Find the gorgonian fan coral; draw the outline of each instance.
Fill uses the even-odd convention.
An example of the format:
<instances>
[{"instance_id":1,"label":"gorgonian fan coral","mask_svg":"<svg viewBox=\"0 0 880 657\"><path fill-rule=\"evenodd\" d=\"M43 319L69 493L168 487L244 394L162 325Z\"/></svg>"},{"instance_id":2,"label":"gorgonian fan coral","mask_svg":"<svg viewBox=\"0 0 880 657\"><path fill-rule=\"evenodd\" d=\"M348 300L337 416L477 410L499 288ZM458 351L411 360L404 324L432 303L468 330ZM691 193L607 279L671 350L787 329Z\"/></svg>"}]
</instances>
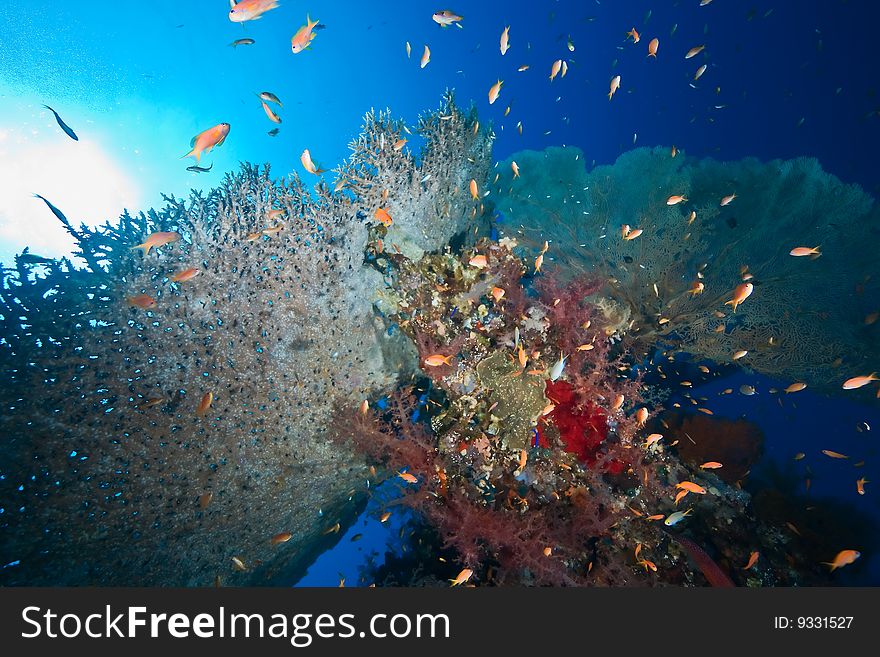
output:
<instances>
[{"instance_id":1,"label":"gorgonian fan coral","mask_svg":"<svg viewBox=\"0 0 880 657\"><path fill-rule=\"evenodd\" d=\"M519 239L535 252L547 240L552 246L546 257L575 272L584 271L600 278L607 312L620 318L629 342L644 352L660 344L720 363L729 363L736 352L748 352L738 363L770 375L837 390L848 376L871 371L880 354L880 325L870 319L880 306L880 284L874 246L877 235L878 206L859 187L842 183L810 158L762 163L752 158L736 162L700 160L660 148L641 148L622 154L614 164L587 169L582 152L575 148L550 148L542 152L526 151L512 155L524 175L513 178L508 162L499 166L502 176L495 187L496 204ZM737 287L745 282L753 284L753 294L733 312L730 302ZM821 256L793 257L789 252L798 246L820 247Z\"/></svg>"},{"instance_id":2,"label":"gorgonian fan coral","mask_svg":"<svg viewBox=\"0 0 880 657\"><path fill-rule=\"evenodd\" d=\"M1 574L8 584L207 585L217 578L235 583L290 581L308 565L323 531L353 516L369 476L364 465L323 436L332 410L392 384L407 361L409 346L389 335L373 304L384 286L381 274L364 263L364 254L380 203L393 213L392 239L430 249L447 241L471 220L475 204L449 199L449 189L473 177L485 178L492 135L461 113L448 94L439 110L424 117L419 127L426 141L420 160L394 147L404 125L385 114L371 112L334 189L321 182L313 191L301 178L273 179L267 168L245 165L208 194L193 193L188 200L167 198L167 206L91 229L64 221L86 266L22 254L5 274L0 297L0 394L3 476L0 487L7 511L0 520L6 561L21 562ZM132 250L158 233L170 233L167 245ZM272 545L271 536L289 531L291 540Z\"/></svg>"}]
</instances>

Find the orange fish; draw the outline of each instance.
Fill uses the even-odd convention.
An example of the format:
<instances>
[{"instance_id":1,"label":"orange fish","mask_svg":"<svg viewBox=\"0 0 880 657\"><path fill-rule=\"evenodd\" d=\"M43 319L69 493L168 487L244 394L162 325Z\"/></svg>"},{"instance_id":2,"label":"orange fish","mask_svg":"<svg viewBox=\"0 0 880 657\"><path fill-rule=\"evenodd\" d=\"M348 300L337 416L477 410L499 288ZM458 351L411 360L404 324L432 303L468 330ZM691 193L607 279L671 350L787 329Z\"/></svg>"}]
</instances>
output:
<instances>
[{"instance_id":1,"label":"orange fish","mask_svg":"<svg viewBox=\"0 0 880 657\"><path fill-rule=\"evenodd\" d=\"M301 155L301 162L304 168L309 172L317 175L322 173L327 170L318 167L314 163L311 157L309 149L305 149Z\"/></svg>"},{"instance_id":2,"label":"orange fish","mask_svg":"<svg viewBox=\"0 0 880 657\"><path fill-rule=\"evenodd\" d=\"M500 93L503 81L499 79L496 83L492 85L488 93L489 104L493 104L497 99Z\"/></svg>"},{"instance_id":3,"label":"orange fish","mask_svg":"<svg viewBox=\"0 0 880 657\"><path fill-rule=\"evenodd\" d=\"M729 195L722 198L720 202L721 207L722 206L726 206L732 202L738 196L734 193Z\"/></svg>"},{"instance_id":4,"label":"orange fish","mask_svg":"<svg viewBox=\"0 0 880 657\"><path fill-rule=\"evenodd\" d=\"M612 78L610 82L610 89L608 95L609 102L613 96L618 90L620 88L621 76L617 75Z\"/></svg>"},{"instance_id":5,"label":"orange fish","mask_svg":"<svg viewBox=\"0 0 880 657\"><path fill-rule=\"evenodd\" d=\"M361 404L359 408L360 411L362 415L367 415L369 409L369 405L368 400L364 399Z\"/></svg>"},{"instance_id":6,"label":"orange fish","mask_svg":"<svg viewBox=\"0 0 880 657\"><path fill-rule=\"evenodd\" d=\"M209 492L202 494L199 498L199 505L202 510L206 509L210 504L213 498L213 492Z\"/></svg>"},{"instance_id":7,"label":"orange fish","mask_svg":"<svg viewBox=\"0 0 880 657\"><path fill-rule=\"evenodd\" d=\"M192 267L183 270L171 276L169 280L175 282L184 282L190 280L199 274L200 270L196 268Z\"/></svg>"},{"instance_id":8,"label":"orange fish","mask_svg":"<svg viewBox=\"0 0 880 657\"><path fill-rule=\"evenodd\" d=\"M863 477L856 481L857 492L860 496L865 494L864 485L870 481Z\"/></svg>"},{"instance_id":9,"label":"orange fish","mask_svg":"<svg viewBox=\"0 0 880 657\"><path fill-rule=\"evenodd\" d=\"M520 175L518 164L514 161L511 161L511 167L513 174L513 178L518 178Z\"/></svg>"},{"instance_id":10,"label":"orange fish","mask_svg":"<svg viewBox=\"0 0 880 657\"><path fill-rule=\"evenodd\" d=\"M230 2L231 8L228 15L230 21L240 23L261 18L263 14L279 6L277 0L241 0L236 3L232 0Z\"/></svg>"},{"instance_id":11,"label":"orange fish","mask_svg":"<svg viewBox=\"0 0 880 657\"><path fill-rule=\"evenodd\" d=\"M480 269L485 268L488 266L487 256L483 254L479 254L469 259L469 265Z\"/></svg>"},{"instance_id":12,"label":"orange fish","mask_svg":"<svg viewBox=\"0 0 880 657\"><path fill-rule=\"evenodd\" d=\"M832 562L821 562L825 565L829 565L831 571L833 571L844 566L854 563L861 555L859 551L849 549L841 551L837 554Z\"/></svg>"},{"instance_id":13,"label":"orange fish","mask_svg":"<svg viewBox=\"0 0 880 657\"><path fill-rule=\"evenodd\" d=\"M535 266L534 273L538 273L541 269L543 264L544 254L542 253L537 256L537 257L535 261Z\"/></svg>"},{"instance_id":14,"label":"orange fish","mask_svg":"<svg viewBox=\"0 0 880 657\"><path fill-rule=\"evenodd\" d=\"M633 41L634 44L639 42L640 40L640 36L638 32L634 26L628 33L627 31L627 37L631 37Z\"/></svg>"},{"instance_id":15,"label":"orange fish","mask_svg":"<svg viewBox=\"0 0 880 657\"><path fill-rule=\"evenodd\" d=\"M191 150L180 159L193 156L198 164L200 161L201 154L210 152L214 147L222 145L228 135L230 128L230 123L221 123L200 133L191 139Z\"/></svg>"},{"instance_id":16,"label":"orange fish","mask_svg":"<svg viewBox=\"0 0 880 657\"><path fill-rule=\"evenodd\" d=\"M880 377L879 379L874 372L866 376L857 376L849 379L844 382L842 388L848 390L857 389L869 384L874 381L880 381Z\"/></svg>"},{"instance_id":17,"label":"orange fish","mask_svg":"<svg viewBox=\"0 0 880 657\"><path fill-rule=\"evenodd\" d=\"M552 548L548 546L543 549L543 552L544 556L550 557L552 554Z\"/></svg>"},{"instance_id":18,"label":"orange fish","mask_svg":"<svg viewBox=\"0 0 880 657\"><path fill-rule=\"evenodd\" d=\"M645 518L646 521L657 521L662 520L666 517L665 516L664 514L654 514L656 515L652 515Z\"/></svg>"},{"instance_id":19,"label":"orange fish","mask_svg":"<svg viewBox=\"0 0 880 657\"><path fill-rule=\"evenodd\" d=\"M615 398L610 408L611 411L614 412L618 411L622 406L624 402L625 398L623 394L618 394Z\"/></svg>"},{"instance_id":20,"label":"orange fish","mask_svg":"<svg viewBox=\"0 0 880 657\"><path fill-rule=\"evenodd\" d=\"M645 567L646 571L649 569L656 573L657 567L651 560L642 559L637 562L641 565Z\"/></svg>"},{"instance_id":21,"label":"orange fish","mask_svg":"<svg viewBox=\"0 0 880 657\"><path fill-rule=\"evenodd\" d=\"M689 59L695 56L704 50L705 46L701 45L692 48L685 54L685 59Z\"/></svg>"},{"instance_id":22,"label":"orange fish","mask_svg":"<svg viewBox=\"0 0 880 657\"><path fill-rule=\"evenodd\" d=\"M691 296L696 296L703 293L705 286L704 282L698 281L694 281L691 286L687 293L693 295Z\"/></svg>"},{"instance_id":23,"label":"orange fish","mask_svg":"<svg viewBox=\"0 0 880 657\"><path fill-rule=\"evenodd\" d=\"M131 250L137 249L141 249L146 257L152 248L157 248L178 241L181 237L179 233L175 232L154 232L142 243L132 247Z\"/></svg>"},{"instance_id":24,"label":"orange fish","mask_svg":"<svg viewBox=\"0 0 880 657\"><path fill-rule=\"evenodd\" d=\"M785 388L784 392L788 394L789 393L793 393L798 392L803 390L807 387L807 383L797 382L791 384Z\"/></svg>"},{"instance_id":25,"label":"orange fish","mask_svg":"<svg viewBox=\"0 0 880 657\"><path fill-rule=\"evenodd\" d=\"M274 535L270 540L271 545L276 545L287 542L292 538L292 532L287 531Z\"/></svg>"},{"instance_id":26,"label":"orange fish","mask_svg":"<svg viewBox=\"0 0 880 657\"><path fill-rule=\"evenodd\" d=\"M641 229L636 229L631 231L623 238L628 241L635 239L640 236L643 232L643 230Z\"/></svg>"},{"instance_id":27,"label":"orange fish","mask_svg":"<svg viewBox=\"0 0 880 657\"><path fill-rule=\"evenodd\" d=\"M405 138L401 138L403 139L399 139L394 143L393 148L394 151L397 152L401 151L407 142L408 140Z\"/></svg>"},{"instance_id":28,"label":"orange fish","mask_svg":"<svg viewBox=\"0 0 880 657\"><path fill-rule=\"evenodd\" d=\"M689 491L684 489L679 491L675 497L675 501L674 502L677 506L681 499L682 499L687 495Z\"/></svg>"},{"instance_id":29,"label":"orange fish","mask_svg":"<svg viewBox=\"0 0 880 657\"><path fill-rule=\"evenodd\" d=\"M561 59L554 61L551 67L551 72L549 78L551 82L557 76L561 69L563 63Z\"/></svg>"},{"instance_id":30,"label":"orange fish","mask_svg":"<svg viewBox=\"0 0 880 657\"><path fill-rule=\"evenodd\" d=\"M454 356L453 355L445 356L442 354L433 354L424 359L425 364L431 367L437 367L445 365L451 365L451 362Z\"/></svg>"},{"instance_id":31,"label":"orange fish","mask_svg":"<svg viewBox=\"0 0 880 657\"><path fill-rule=\"evenodd\" d=\"M790 251L790 255L796 257L813 256L813 255L817 256L821 255L819 250L819 246L811 248L809 247L798 247L794 248Z\"/></svg>"},{"instance_id":32,"label":"orange fish","mask_svg":"<svg viewBox=\"0 0 880 657\"><path fill-rule=\"evenodd\" d=\"M680 195L673 195L668 197L666 204L670 206L676 205L688 201L687 197Z\"/></svg>"},{"instance_id":33,"label":"orange fish","mask_svg":"<svg viewBox=\"0 0 880 657\"><path fill-rule=\"evenodd\" d=\"M736 287L734 291L733 298L725 303L724 305L732 305L734 314L738 305L739 305L752 294L755 286L751 283L743 283Z\"/></svg>"},{"instance_id":34,"label":"orange fish","mask_svg":"<svg viewBox=\"0 0 880 657\"><path fill-rule=\"evenodd\" d=\"M526 367L528 360L526 353L520 344L518 351L518 359L520 364L523 369Z\"/></svg>"},{"instance_id":35,"label":"orange fish","mask_svg":"<svg viewBox=\"0 0 880 657\"><path fill-rule=\"evenodd\" d=\"M156 299L146 294L141 294L129 297L127 299L128 304L143 309L150 309L156 307L157 303Z\"/></svg>"},{"instance_id":36,"label":"orange fish","mask_svg":"<svg viewBox=\"0 0 880 657\"><path fill-rule=\"evenodd\" d=\"M318 21L311 21L307 14L307 23L299 28L291 40L291 49L294 54L298 53L305 49L309 48L312 40L316 37L316 33L312 30L318 25Z\"/></svg>"},{"instance_id":37,"label":"orange fish","mask_svg":"<svg viewBox=\"0 0 880 657\"><path fill-rule=\"evenodd\" d=\"M472 570L468 568L464 568L457 576L455 579L450 580L453 586L457 586L463 584L469 580L473 574Z\"/></svg>"},{"instance_id":38,"label":"orange fish","mask_svg":"<svg viewBox=\"0 0 880 657\"><path fill-rule=\"evenodd\" d=\"M505 293L505 289L495 286L491 290L491 294L496 303L501 301L500 300L504 297Z\"/></svg>"},{"instance_id":39,"label":"orange fish","mask_svg":"<svg viewBox=\"0 0 880 657\"><path fill-rule=\"evenodd\" d=\"M392 217L385 209L381 208L377 208L373 216L380 222L387 227L392 224Z\"/></svg>"},{"instance_id":40,"label":"orange fish","mask_svg":"<svg viewBox=\"0 0 880 657\"><path fill-rule=\"evenodd\" d=\"M848 456L834 451L828 450L821 450L823 454L831 458L840 459L848 459Z\"/></svg>"},{"instance_id":41,"label":"orange fish","mask_svg":"<svg viewBox=\"0 0 880 657\"><path fill-rule=\"evenodd\" d=\"M430 61L430 50L427 44L424 47L423 55L420 61L420 68L424 68Z\"/></svg>"},{"instance_id":42,"label":"orange fish","mask_svg":"<svg viewBox=\"0 0 880 657\"><path fill-rule=\"evenodd\" d=\"M693 482L688 481L684 481L676 484L676 488L697 494L706 494L707 490L703 487Z\"/></svg>"},{"instance_id":43,"label":"orange fish","mask_svg":"<svg viewBox=\"0 0 880 657\"><path fill-rule=\"evenodd\" d=\"M663 435L658 433L651 433L647 438L645 443L645 447L649 447L651 446L663 438Z\"/></svg>"},{"instance_id":44,"label":"orange fish","mask_svg":"<svg viewBox=\"0 0 880 657\"><path fill-rule=\"evenodd\" d=\"M749 559L746 565L741 569L746 570L751 569L757 561L759 557L759 551L753 551L750 555Z\"/></svg>"},{"instance_id":45,"label":"orange fish","mask_svg":"<svg viewBox=\"0 0 880 657\"><path fill-rule=\"evenodd\" d=\"M644 407L638 409L635 415L637 421L639 427L644 426L648 417L648 410Z\"/></svg>"},{"instance_id":46,"label":"orange fish","mask_svg":"<svg viewBox=\"0 0 880 657\"><path fill-rule=\"evenodd\" d=\"M479 200L479 192L477 183L475 179L471 179L469 185L469 189L471 196L473 200Z\"/></svg>"},{"instance_id":47,"label":"orange fish","mask_svg":"<svg viewBox=\"0 0 880 657\"><path fill-rule=\"evenodd\" d=\"M587 343L589 344L585 344L579 345L576 349L576 351L586 351L593 350L595 345Z\"/></svg>"},{"instance_id":48,"label":"orange fish","mask_svg":"<svg viewBox=\"0 0 880 657\"><path fill-rule=\"evenodd\" d=\"M503 31L500 38L500 50L502 55L505 55L509 47L509 31L510 27L506 26Z\"/></svg>"},{"instance_id":49,"label":"orange fish","mask_svg":"<svg viewBox=\"0 0 880 657\"><path fill-rule=\"evenodd\" d=\"M410 473L405 472L401 472L397 475L406 482L411 484L418 483L418 478Z\"/></svg>"},{"instance_id":50,"label":"orange fish","mask_svg":"<svg viewBox=\"0 0 880 657\"><path fill-rule=\"evenodd\" d=\"M213 392L209 391L210 392L205 393L197 407L196 412L196 416L204 416L210 408L212 404L213 400Z\"/></svg>"},{"instance_id":51,"label":"orange fish","mask_svg":"<svg viewBox=\"0 0 880 657\"><path fill-rule=\"evenodd\" d=\"M261 104L267 117L274 123L279 124L282 122L281 118L273 111L265 101L261 101Z\"/></svg>"},{"instance_id":52,"label":"orange fish","mask_svg":"<svg viewBox=\"0 0 880 657\"><path fill-rule=\"evenodd\" d=\"M457 27L461 28L460 22L462 17L449 10L443 10L434 13L431 18L442 27L448 27L455 23Z\"/></svg>"},{"instance_id":53,"label":"orange fish","mask_svg":"<svg viewBox=\"0 0 880 657\"><path fill-rule=\"evenodd\" d=\"M732 355L732 360L738 360L744 357L748 354L748 350L741 350L734 352Z\"/></svg>"},{"instance_id":54,"label":"orange fish","mask_svg":"<svg viewBox=\"0 0 880 657\"><path fill-rule=\"evenodd\" d=\"M656 58L659 45L659 38L654 38L649 42L648 49L648 57L652 56Z\"/></svg>"},{"instance_id":55,"label":"orange fish","mask_svg":"<svg viewBox=\"0 0 880 657\"><path fill-rule=\"evenodd\" d=\"M391 516L391 512L389 511L385 511L380 518L380 522L383 523L387 521L390 517Z\"/></svg>"},{"instance_id":56,"label":"orange fish","mask_svg":"<svg viewBox=\"0 0 880 657\"><path fill-rule=\"evenodd\" d=\"M702 469L718 469L723 467L723 464L714 461L710 461L704 463L699 466Z\"/></svg>"}]
</instances>

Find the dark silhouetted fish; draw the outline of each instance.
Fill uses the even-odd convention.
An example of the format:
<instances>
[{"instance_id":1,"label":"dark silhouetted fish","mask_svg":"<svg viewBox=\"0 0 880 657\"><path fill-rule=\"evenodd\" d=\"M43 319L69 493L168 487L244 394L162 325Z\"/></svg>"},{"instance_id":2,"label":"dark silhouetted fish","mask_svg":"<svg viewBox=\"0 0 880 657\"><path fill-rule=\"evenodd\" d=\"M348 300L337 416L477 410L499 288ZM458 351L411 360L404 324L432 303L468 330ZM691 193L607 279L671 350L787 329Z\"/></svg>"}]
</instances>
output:
<instances>
[{"instance_id":1,"label":"dark silhouetted fish","mask_svg":"<svg viewBox=\"0 0 880 657\"><path fill-rule=\"evenodd\" d=\"M34 194L34 197L41 199L49 208L58 219L66 226L70 226L71 224L63 213L55 206L45 198L38 194Z\"/></svg>"},{"instance_id":2,"label":"dark silhouetted fish","mask_svg":"<svg viewBox=\"0 0 880 657\"><path fill-rule=\"evenodd\" d=\"M53 113L58 124L65 133L73 140L78 141L78 137L74 132L61 118L56 111L47 105L43 105L43 107L49 110Z\"/></svg>"},{"instance_id":3,"label":"dark silhouetted fish","mask_svg":"<svg viewBox=\"0 0 880 657\"><path fill-rule=\"evenodd\" d=\"M229 44L231 46L235 48L240 45L251 45L255 43L255 40L251 38L241 38L236 40Z\"/></svg>"},{"instance_id":4,"label":"dark silhouetted fish","mask_svg":"<svg viewBox=\"0 0 880 657\"><path fill-rule=\"evenodd\" d=\"M209 167L205 168L197 165L194 165L187 167L187 171L199 173L209 172L213 166L213 162Z\"/></svg>"},{"instance_id":5,"label":"dark silhouetted fish","mask_svg":"<svg viewBox=\"0 0 880 657\"><path fill-rule=\"evenodd\" d=\"M279 128L274 128L266 133L269 134L267 135L275 137L279 132Z\"/></svg>"}]
</instances>

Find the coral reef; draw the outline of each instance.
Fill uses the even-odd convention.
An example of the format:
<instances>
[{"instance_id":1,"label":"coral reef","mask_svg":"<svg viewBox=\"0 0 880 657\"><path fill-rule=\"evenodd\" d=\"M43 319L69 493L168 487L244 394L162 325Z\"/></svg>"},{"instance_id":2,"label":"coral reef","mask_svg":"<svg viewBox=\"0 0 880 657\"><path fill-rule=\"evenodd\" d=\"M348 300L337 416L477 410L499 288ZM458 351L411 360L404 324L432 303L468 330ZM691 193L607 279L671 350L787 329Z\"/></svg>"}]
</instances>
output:
<instances>
[{"instance_id":1,"label":"coral reef","mask_svg":"<svg viewBox=\"0 0 880 657\"><path fill-rule=\"evenodd\" d=\"M635 377L605 312L591 301L601 284L587 275L565 282L550 277L537 282L526 279L514 240L481 241L461 252L427 255L415 262L405 258L394 259L396 312L389 317L418 344L423 379L359 410L340 407L332 434L340 444L354 447L401 484L401 503L413 509L436 533L437 548L473 570L480 585L653 585L659 583L696 585L742 581L733 571L747 559L759 524L751 518L749 494L728 485L712 472L682 463L668 441L642 441L650 411L643 405L641 380ZM432 565L414 554L402 563L418 585L437 585ZM760 572L768 584L778 581L773 570L782 558L781 542L768 538L767 556ZM705 489L680 501L679 482L700 482ZM686 509L687 521L667 527L659 520ZM379 568L376 583L400 583L400 577ZM675 542L685 530L694 538Z\"/></svg>"},{"instance_id":2,"label":"coral reef","mask_svg":"<svg viewBox=\"0 0 880 657\"><path fill-rule=\"evenodd\" d=\"M812 386L837 390L849 372L871 371L880 354L880 326L865 319L880 307L880 279L874 250L880 210L862 190L823 171L816 159L722 162L671 155L669 149L636 149L622 154L614 164L586 170L583 154L577 148L550 148L543 152L525 151L512 156L524 174L513 179L508 162L501 164L495 204L505 220L500 227L534 250L546 241L552 245L547 257L576 272L591 272L605 281L604 291L626 310L618 314L632 322L627 339L644 351L658 343L725 364L737 351L749 352L738 364L781 378L808 382ZM734 311L729 303L735 288L746 280L754 286L753 294ZM821 257L791 257L788 252L796 246L821 247ZM736 197L722 205L722 199L734 193Z\"/></svg>"},{"instance_id":3,"label":"coral reef","mask_svg":"<svg viewBox=\"0 0 880 657\"><path fill-rule=\"evenodd\" d=\"M455 108L451 95L419 124L426 141L418 167L410 155L392 148L403 124L384 113L370 113L334 190L322 182L312 191L297 176L275 181L267 168L245 165L208 194L193 193L189 200L168 198L166 207L107 223L98 229L76 228L56 211L77 243L79 260L45 261L23 253L5 274L0 299L0 367L5 383L0 390L4 513L0 520L6 561L21 562L1 574L6 584L206 585L215 580L237 584L293 581L309 562L327 530L331 537L358 511L370 476L363 462L324 438L332 408L354 402L392 383L410 360L411 347L389 331L373 304L385 283L373 266L364 263L368 240L380 224L373 217L381 201L394 217L390 235L417 252L444 244L476 214L473 202L450 200L450 188L485 175L493 136ZM171 234L164 244L132 250L160 232ZM271 536L290 531L291 539L273 546Z\"/></svg>"}]
</instances>

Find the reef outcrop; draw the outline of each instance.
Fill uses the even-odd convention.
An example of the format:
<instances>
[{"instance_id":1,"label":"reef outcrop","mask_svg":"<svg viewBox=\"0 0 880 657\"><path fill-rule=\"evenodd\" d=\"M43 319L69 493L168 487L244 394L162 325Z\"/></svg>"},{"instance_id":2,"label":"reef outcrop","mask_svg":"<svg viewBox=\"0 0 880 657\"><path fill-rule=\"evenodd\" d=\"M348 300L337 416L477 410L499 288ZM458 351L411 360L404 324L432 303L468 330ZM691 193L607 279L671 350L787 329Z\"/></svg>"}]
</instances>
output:
<instances>
[{"instance_id":1,"label":"reef outcrop","mask_svg":"<svg viewBox=\"0 0 880 657\"><path fill-rule=\"evenodd\" d=\"M252 584L295 581L325 536L337 533L359 509L371 476L364 462L324 436L332 410L391 385L412 362L411 346L388 328L374 302L386 283L381 272L364 258L371 231L388 229L386 240L413 254L440 247L474 220L476 207L450 190L486 176L491 151L492 131L478 129L474 115L460 112L449 93L440 109L421 118L418 130L426 141L419 159L395 146L403 137L404 124L383 112L370 112L334 187L321 181L314 188L296 176L275 180L267 167L244 165L207 194L193 193L188 200L166 197L166 206L90 229L60 218L77 242L77 258L54 261L19 255L12 269L4 269L0 303L0 419L3 513L0 517L4 562L19 562L0 573L0 582L13 585L169 585ZM159 233L168 235L154 248L131 249ZM380 207L394 219L389 227L375 219Z\"/></svg>"}]
</instances>

